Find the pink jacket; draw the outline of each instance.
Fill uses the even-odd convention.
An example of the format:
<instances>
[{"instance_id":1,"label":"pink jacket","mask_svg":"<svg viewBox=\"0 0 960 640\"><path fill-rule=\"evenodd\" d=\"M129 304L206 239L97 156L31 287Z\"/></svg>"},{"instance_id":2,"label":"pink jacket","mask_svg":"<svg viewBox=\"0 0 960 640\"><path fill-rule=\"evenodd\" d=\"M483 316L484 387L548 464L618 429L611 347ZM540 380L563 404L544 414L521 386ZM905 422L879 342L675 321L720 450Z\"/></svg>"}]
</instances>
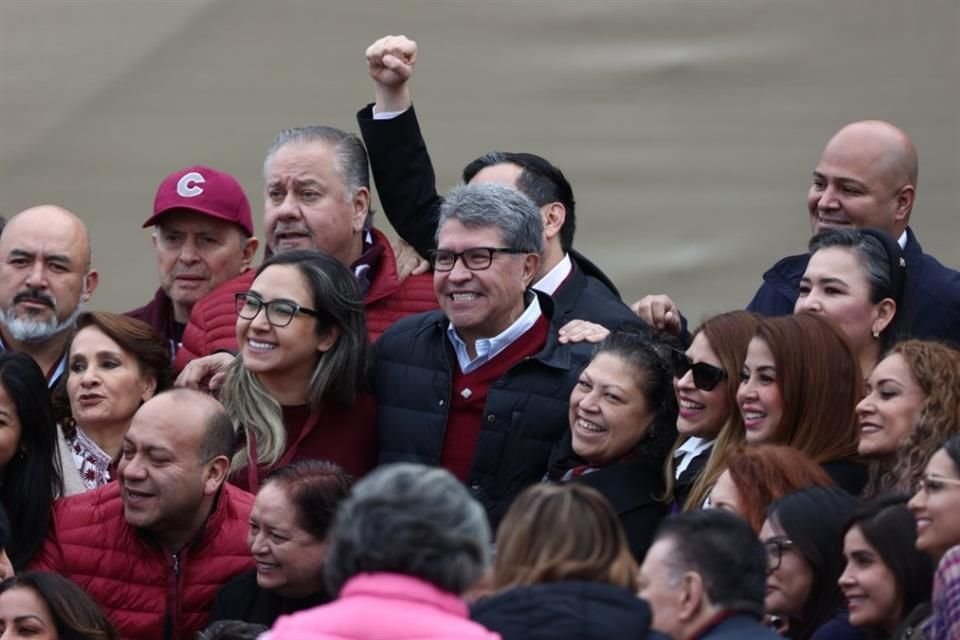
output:
<instances>
[{"instance_id":1,"label":"pink jacket","mask_svg":"<svg viewBox=\"0 0 960 640\"><path fill-rule=\"evenodd\" d=\"M332 603L279 619L267 637L271 640L380 640L499 640L501 636L468 619L468 607L459 597L442 591L426 582L411 576L387 573L367 573L355 576L345 584L338 599Z\"/></svg>"}]
</instances>

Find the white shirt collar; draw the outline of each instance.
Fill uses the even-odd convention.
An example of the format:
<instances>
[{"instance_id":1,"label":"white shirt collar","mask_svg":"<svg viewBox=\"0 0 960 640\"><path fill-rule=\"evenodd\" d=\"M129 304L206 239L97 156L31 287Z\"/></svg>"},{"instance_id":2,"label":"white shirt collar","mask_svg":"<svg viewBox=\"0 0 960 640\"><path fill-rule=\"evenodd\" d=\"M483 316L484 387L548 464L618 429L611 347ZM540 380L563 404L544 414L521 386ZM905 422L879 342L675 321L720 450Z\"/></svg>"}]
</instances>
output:
<instances>
[{"instance_id":1,"label":"white shirt collar","mask_svg":"<svg viewBox=\"0 0 960 640\"><path fill-rule=\"evenodd\" d=\"M542 314L538 298L534 294L532 300L518 319L502 332L494 337L478 339L475 344L476 358L471 360L466 343L461 339L452 323L448 326L447 335L454 348L460 369L462 373L468 373L478 368L496 356L531 328L535 324Z\"/></svg>"},{"instance_id":2,"label":"white shirt collar","mask_svg":"<svg viewBox=\"0 0 960 640\"><path fill-rule=\"evenodd\" d=\"M681 457L681 458L675 469L675 478L678 478L687 468L692 461L701 453L712 447L714 443L714 439L707 439L696 437L690 437L674 452L674 457Z\"/></svg>"},{"instance_id":3,"label":"white shirt collar","mask_svg":"<svg viewBox=\"0 0 960 640\"><path fill-rule=\"evenodd\" d=\"M537 290L552 296L572 271L573 266L569 254L565 254L562 260L537 282L532 285Z\"/></svg>"},{"instance_id":4,"label":"white shirt collar","mask_svg":"<svg viewBox=\"0 0 960 640\"><path fill-rule=\"evenodd\" d=\"M899 237L897 241L902 251L905 249L907 243L908 237L906 229Z\"/></svg>"}]
</instances>

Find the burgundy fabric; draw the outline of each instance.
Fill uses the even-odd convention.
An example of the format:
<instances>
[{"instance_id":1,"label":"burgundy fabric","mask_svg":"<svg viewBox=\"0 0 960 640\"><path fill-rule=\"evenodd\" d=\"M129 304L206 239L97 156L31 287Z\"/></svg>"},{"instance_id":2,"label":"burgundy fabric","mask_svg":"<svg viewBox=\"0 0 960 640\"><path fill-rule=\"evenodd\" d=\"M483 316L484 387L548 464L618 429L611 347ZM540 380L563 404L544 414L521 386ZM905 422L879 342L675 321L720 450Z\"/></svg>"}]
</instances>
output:
<instances>
[{"instance_id":1,"label":"burgundy fabric","mask_svg":"<svg viewBox=\"0 0 960 640\"><path fill-rule=\"evenodd\" d=\"M141 321L151 326L164 341L170 346L171 356L175 354L177 346L173 303L162 288L158 288L153 299L144 306L125 312L124 315Z\"/></svg>"},{"instance_id":2,"label":"burgundy fabric","mask_svg":"<svg viewBox=\"0 0 960 640\"><path fill-rule=\"evenodd\" d=\"M306 405L294 407L284 407L284 420L287 431L287 448L279 461L274 466L257 468L257 478L260 485L272 469L302 459L323 459L336 463L355 478L363 476L376 465L378 451L377 402L371 394L361 393L352 407L333 404L323 406L317 414L311 414ZM233 473L228 481L245 490L251 490L248 469L244 468Z\"/></svg>"},{"instance_id":3,"label":"burgundy fabric","mask_svg":"<svg viewBox=\"0 0 960 640\"><path fill-rule=\"evenodd\" d=\"M165 640L164 629L168 614L174 627L171 640L190 640L206 625L216 592L231 579L254 566L246 541L253 496L235 487L224 485L215 508L200 535L179 554L179 572L174 572L174 558L125 520L118 482L112 482L98 489L59 500L55 504L50 532L31 568L59 573L79 585L97 601L125 640Z\"/></svg>"},{"instance_id":4,"label":"burgundy fabric","mask_svg":"<svg viewBox=\"0 0 960 640\"><path fill-rule=\"evenodd\" d=\"M517 363L538 353L546 342L550 326L546 316L541 316L533 326L493 358L470 373L461 373L459 366L453 367L451 406L444 435L440 461L442 467L448 470L464 483L468 480L473 461L477 440L481 430L484 410L490 385L500 379ZM468 397L464 397L464 389L469 389Z\"/></svg>"},{"instance_id":5,"label":"burgundy fabric","mask_svg":"<svg viewBox=\"0 0 960 640\"><path fill-rule=\"evenodd\" d=\"M438 306L434 291L431 273L408 277L401 282L397 276L395 256L386 237L378 230L372 228L374 243L383 247L383 253L371 276L370 288L364 297L368 335L371 342L375 342L382 332L395 321L405 316L434 309ZM179 372L191 360L223 350L234 352L238 349L235 332L236 316L234 294L248 291L254 279L254 271L249 271L221 285L198 302L194 307L176 358L176 368Z\"/></svg>"}]
</instances>

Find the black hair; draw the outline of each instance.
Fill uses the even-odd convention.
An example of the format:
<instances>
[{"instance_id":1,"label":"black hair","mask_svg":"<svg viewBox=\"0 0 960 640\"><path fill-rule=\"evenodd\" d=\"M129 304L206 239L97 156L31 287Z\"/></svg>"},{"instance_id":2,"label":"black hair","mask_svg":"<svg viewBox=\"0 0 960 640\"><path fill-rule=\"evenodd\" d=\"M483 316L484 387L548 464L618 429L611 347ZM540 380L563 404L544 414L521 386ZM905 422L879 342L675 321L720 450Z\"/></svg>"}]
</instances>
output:
<instances>
[{"instance_id":1,"label":"black hair","mask_svg":"<svg viewBox=\"0 0 960 640\"><path fill-rule=\"evenodd\" d=\"M751 612L759 616L763 613L766 584L766 553L755 532L745 520L732 513L717 509L690 511L668 517L660 524L655 540L669 540L673 544L672 570L675 575L689 570L700 574L710 603L720 609Z\"/></svg>"},{"instance_id":2,"label":"black hair","mask_svg":"<svg viewBox=\"0 0 960 640\"><path fill-rule=\"evenodd\" d=\"M886 353L895 342L910 336L910 325L906 287L908 266L897 241L884 232L873 229L827 229L816 234L809 242L810 255L821 249L832 247L848 248L856 252L865 272L870 292L870 301L875 304L886 298L892 299L896 305L895 316L880 335L880 353Z\"/></svg>"},{"instance_id":3,"label":"black hair","mask_svg":"<svg viewBox=\"0 0 960 640\"><path fill-rule=\"evenodd\" d=\"M856 508L856 498L836 486L807 488L782 497L771 504L768 511L768 520L783 531L812 570L813 579L807 600L802 606L800 616L790 624L790 638L809 638L819 628L835 616L844 602L838 583L844 564L842 549L842 534L844 526Z\"/></svg>"},{"instance_id":4,"label":"black hair","mask_svg":"<svg viewBox=\"0 0 960 640\"><path fill-rule=\"evenodd\" d=\"M15 406L21 429L17 451L3 470L0 485L0 504L5 508L13 526L11 538L7 551L15 570L19 571L26 567L40 547L50 524L52 501L62 493L62 479L57 452L57 429L46 378L33 358L23 352L0 352L0 383Z\"/></svg>"},{"instance_id":5,"label":"black hair","mask_svg":"<svg viewBox=\"0 0 960 640\"><path fill-rule=\"evenodd\" d=\"M886 494L860 506L847 522L843 532L844 537L853 527L858 527L866 541L875 549L883 563L894 575L896 591L900 601L902 620L917 606L930 600L935 568L932 557L916 548L917 531L915 518L907 507L908 496Z\"/></svg>"},{"instance_id":6,"label":"black hair","mask_svg":"<svg viewBox=\"0 0 960 640\"><path fill-rule=\"evenodd\" d=\"M572 249L576 226L574 197L571 185L560 170L544 158L535 154L515 152L490 152L471 162L463 170L462 178L464 183L469 183L482 169L502 164L513 164L523 169L517 181L517 189L523 193L539 207L555 202L561 203L566 211L564 222L560 231L560 240L563 251L568 252Z\"/></svg>"},{"instance_id":7,"label":"black hair","mask_svg":"<svg viewBox=\"0 0 960 640\"><path fill-rule=\"evenodd\" d=\"M353 481L351 476L339 466L331 462L311 459L303 459L273 470L267 477L264 483L282 486L290 502L297 510L295 520L302 529L318 540L325 540L327 536L338 506L349 494Z\"/></svg>"},{"instance_id":8,"label":"black hair","mask_svg":"<svg viewBox=\"0 0 960 640\"><path fill-rule=\"evenodd\" d=\"M63 640L119 640L120 635L95 601L80 587L61 575L43 571L29 571L8 578L0 583L0 594L16 588L30 589L46 604L56 627L57 636Z\"/></svg>"}]
</instances>

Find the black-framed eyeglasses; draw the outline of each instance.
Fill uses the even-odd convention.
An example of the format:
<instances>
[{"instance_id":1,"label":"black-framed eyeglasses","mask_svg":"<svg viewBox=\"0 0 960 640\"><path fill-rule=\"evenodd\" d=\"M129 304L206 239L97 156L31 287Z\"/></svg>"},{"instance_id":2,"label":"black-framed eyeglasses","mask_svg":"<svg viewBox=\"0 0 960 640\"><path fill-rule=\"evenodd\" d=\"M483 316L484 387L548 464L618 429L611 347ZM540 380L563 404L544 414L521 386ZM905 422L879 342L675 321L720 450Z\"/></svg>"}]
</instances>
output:
<instances>
[{"instance_id":1,"label":"black-framed eyeglasses","mask_svg":"<svg viewBox=\"0 0 960 640\"><path fill-rule=\"evenodd\" d=\"M917 480L916 490L918 493L922 491L928 494L935 494L940 492L949 487L960 487L960 480L935 476L923 476Z\"/></svg>"},{"instance_id":2,"label":"black-framed eyeglasses","mask_svg":"<svg viewBox=\"0 0 960 640\"><path fill-rule=\"evenodd\" d=\"M434 270L440 272L447 272L453 269L458 258L466 268L473 271L485 270L491 266L494 255L498 253L513 254L524 254L529 252L523 250L511 248L481 247L473 247L460 252L439 249L431 252L431 256Z\"/></svg>"},{"instance_id":3,"label":"black-framed eyeglasses","mask_svg":"<svg viewBox=\"0 0 960 640\"><path fill-rule=\"evenodd\" d=\"M681 378L692 369L694 385L704 391L711 391L722 381L727 377L726 370L704 362L694 363L684 352L678 349L671 349L671 358L676 379Z\"/></svg>"},{"instance_id":4,"label":"black-framed eyeglasses","mask_svg":"<svg viewBox=\"0 0 960 640\"><path fill-rule=\"evenodd\" d=\"M264 307L266 311L266 318L268 323L276 327L284 327L290 324L297 313L311 316L319 319L322 315L315 310L303 307L292 301L283 299L277 299L269 301L265 301L255 294L251 293L235 293L236 311L239 317L246 320L253 320Z\"/></svg>"},{"instance_id":5,"label":"black-framed eyeglasses","mask_svg":"<svg viewBox=\"0 0 960 640\"><path fill-rule=\"evenodd\" d=\"M784 552L794 549L796 545L793 541L785 537L776 537L770 539L763 543L766 551L767 565L768 574L778 569L781 565Z\"/></svg>"}]
</instances>

